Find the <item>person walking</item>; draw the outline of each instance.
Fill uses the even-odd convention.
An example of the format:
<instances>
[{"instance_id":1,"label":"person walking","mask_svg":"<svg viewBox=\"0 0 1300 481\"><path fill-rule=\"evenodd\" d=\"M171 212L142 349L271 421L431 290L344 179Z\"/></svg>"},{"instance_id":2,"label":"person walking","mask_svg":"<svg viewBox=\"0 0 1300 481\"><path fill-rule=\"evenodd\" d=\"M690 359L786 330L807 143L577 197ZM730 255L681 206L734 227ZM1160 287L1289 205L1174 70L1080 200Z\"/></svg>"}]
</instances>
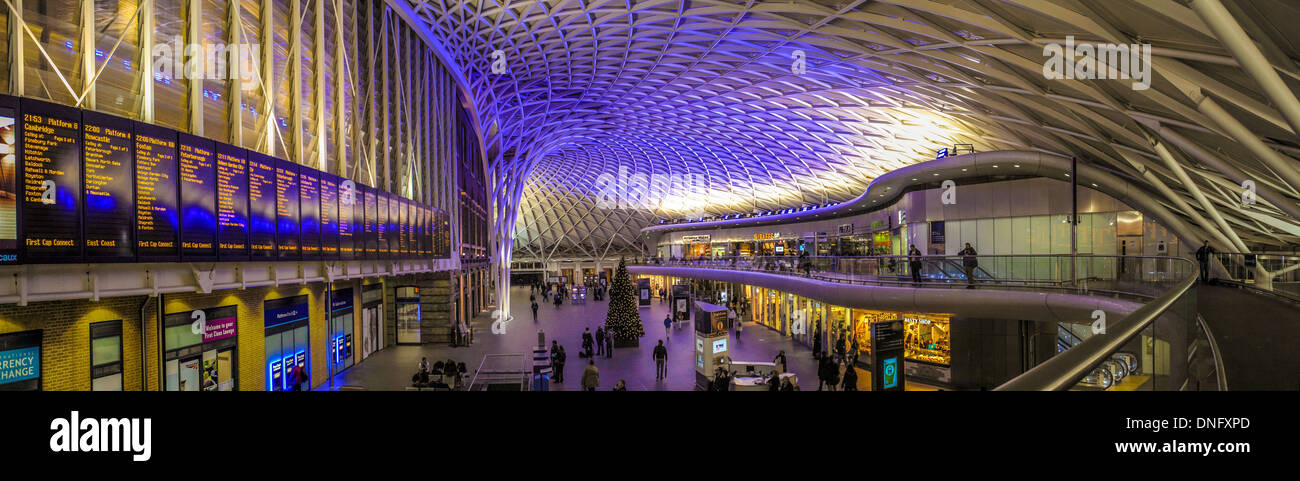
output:
<instances>
[{"instance_id":1,"label":"person walking","mask_svg":"<svg viewBox=\"0 0 1300 481\"><path fill-rule=\"evenodd\" d=\"M584 370L581 383L583 388L587 391L594 392L599 385L599 373L598 369L594 364L594 359L592 359Z\"/></svg>"},{"instance_id":2,"label":"person walking","mask_svg":"<svg viewBox=\"0 0 1300 481\"><path fill-rule=\"evenodd\" d=\"M614 333L613 333L612 329L606 329L605 338L605 352L607 358L612 358Z\"/></svg>"},{"instance_id":3,"label":"person walking","mask_svg":"<svg viewBox=\"0 0 1300 481\"><path fill-rule=\"evenodd\" d=\"M667 350L663 343L663 340L660 340L657 346L654 348L652 356L656 365L656 381L663 380L666 376L666 366Z\"/></svg>"},{"instance_id":4,"label":"person walking","mask_svg":"<svg viewBox=\"0 0 1300 481\"><path fill-rule=\"evenodd\" d=\"M537 302L533 301L532 303L531 301L531 309L534 322L538 321L537 320L537 317L539 306Z\"/></svg>"},{"instance_id":5,"label":"person walking","mask_svg":"<svg viewBox=\"0 0 1300 481\"><path fill-rule=\"evenodd\" d=\"M921 253L913 243L908 250L909 260L909 268L913 282L919 285L921 281L920 273L922 268Z\"/></svg>"},{"instance_id":6,"label":"person walking","mask_svg":"<svg viewBox=\"0 0 1300 481\"><path fill-rule=\"evenodd\" d=\"M596 330L595 337L597 351L596 354L599 355L605 355L605 340L606 334L603 325Z\"/></svg>"},{"instance_id":7,"label":"person walking","mask_svg":"<svg viewBox=\"0 0 1300 481\"><path fill-rule=\"evenodd\" d=\"M959 252L959 255L963 256L963 268L968 284L967 288L970 289L974 288L974 270L979 265L976 257L978 254L970 243L965 243L965 248Z\"/></svg>"},{"instance_id":8,"label":"person walking","mask_svg":"<svg viewBox=\"0 0 1300 481\"><path fill-rule=\"evenodd\" d=\"M738 316L734 308L729 307L727 314L729 324L733 326L737 325L737 320Z\"/></svg>"},{"instance_id":9,"label":"person walking","mask_svg":"<svg viewBox=\"0 0 1300 481\"><path fill-rule=\"evenodd\" d=\"M665 334L665 339L668 339L670 334L670 329L672 325L672 320L671 315L666 315L664 320Z\"/></svg>"},{"instance_id":10,"label":"person walking","mask_svg":"<svg viewBox=\"0 0 1300 481\"><path fill-rule=\"evenodd\" d=\"M780 350L778 355L774 359L775 367L777 374L782 374L786 373L786 356L784 350Z\"/></svg>"},{"instance_id":11,"label":"person walking","mask_svg":"<svg viewBox=\"0 0 1300 481\"><path fill-rule=\"evenodd\" d=\"M822 332L821 328L820 323L814 323L813 354L814 359L818 359L822 350Z\"/></svg>"},{"instance_id":12,"label":"person walking","mask_svg":"<svg viewBox=\"0 0 1300 481\"><path fill-rule=\"evenodd\" d=\"M857 391L857 376L856 369L852 364L848 364L845 368L841 387L843 391Z\"/></svg>"},{"instance_id":13,"label":"person walking","mask_svg":"<svg viewBox=\"0 0 1300 481\"><path fill-rule=\"evenodd\" d=\"M562 346L558 345L558 341L552 340L551 356L554 382L559 383L563 383L563 371L566 355Z\"/></svg>"},{"instance_id":14,"label":"person walking","mask_svg":"<svg viewBox=\"0 0 1300 481\"><path fill-rule=\"evenodd\" d=\"M804 276L809 278L811 267L811 261L808 260L808 252L804 249L800 249L800 254L799 252L798 258L800 269L804 271Z\"/></svg>"},{"instance_id":15,"label":"person walking","mask_svg":"<svg viewBox=\"0 0 1300 481\"><path fill-rule=\"evenodd\" d=\"M536 298L536 296L535 295L530 293L530 303L535 302Z\"/></svg>"},{"instance_id":16,"label":"person walking","mask_svg":"<svg viewBox=\"0 0 1300 481\"><path fill-rule=\"evenodd\" d=\"M734 309L732 309L729 314L733 318L733 322L735 326L737 340L738 342L743 330L743 320L739 318Z\"/></svg>"},{"instance_id":17,"label":"person walking","mask_svg":"<svg viewBox=\"0 0 1300 481\"><path fill-rule=\"evenodd\" d=\"M616 384L614 388L613 387L613 391L627 391L626 386L625 380L621 379L616 383Z\"/></svg>"},{"instance_id":18,"label":"person walking","mask_svg":"<svg viewBox=\"0 0 1300 481\"><path fill-rule=\"evenodd\" d=\"M589 327L587 327L582 335L582 347L585 353L584 357L588 358L592 358L594 353L593 346L594 342L592 334L590 331Z\"/></svg>"},{"instance_id":19,"label":"person walking","mask_svg":"<svg viewBox=\"0 0 1300 481\"><path fill-rule=\"evenodd\" d=\"M1202 245L1195 253L1195 257L1199 264L1200 270L1199 281L1202 283L1208 283L1210 280L1210 275L1209 268L1210 260L1216 252L1214 248L1210 246L1208 240L1204 240Z\"/></svg>"}]
</instances>

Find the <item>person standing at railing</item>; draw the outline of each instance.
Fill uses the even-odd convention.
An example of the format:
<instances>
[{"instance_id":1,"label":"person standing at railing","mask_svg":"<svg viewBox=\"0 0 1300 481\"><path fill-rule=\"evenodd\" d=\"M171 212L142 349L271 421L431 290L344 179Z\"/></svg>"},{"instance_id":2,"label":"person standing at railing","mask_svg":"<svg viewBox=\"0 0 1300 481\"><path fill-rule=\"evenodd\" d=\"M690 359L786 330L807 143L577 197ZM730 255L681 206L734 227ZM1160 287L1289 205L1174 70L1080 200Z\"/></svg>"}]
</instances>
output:
<instances>
[{"instance_id":1,"label":"person standing at railing","mask_svg":"<svg viewBox=\"0 0 1300 481\"><path fill-rule=\"evenodd\" d=\"M920 272L922 267L921 256L922 254L913 243L909 248L908 252L909 258L909 268L914 284L921 284Z\"/></svg>"},{"instance_id":2,"label":"person standing at railing","mask_svg":"<svg viewBox=\"0 0 1300 481\"><path fill-rule=\"evenodd\" d=\"M1195 256L1199 264L1200 270L1200 274L1199 279L1201 283L1207 283L1210 281L1209 272L1209 260L1216 254L1216 250L1211 246L1209 244L1208 240L1204 240L1203 245L1197 249Z\"/></svg>"},{"instance_id":3,"label":"person standing at railing","mask_svg":"<svg viewBox=\"0 0 1300 481\"><path fill-rule=\"evenodd\" d=\"M967 288L969 289L973 288L974 278L974 270L979 265L976 257L978 254L970 243L965 243L965 248L957 254L963 256L963 265L964 271L968 284Z\"/></svg>"}]
</instances>

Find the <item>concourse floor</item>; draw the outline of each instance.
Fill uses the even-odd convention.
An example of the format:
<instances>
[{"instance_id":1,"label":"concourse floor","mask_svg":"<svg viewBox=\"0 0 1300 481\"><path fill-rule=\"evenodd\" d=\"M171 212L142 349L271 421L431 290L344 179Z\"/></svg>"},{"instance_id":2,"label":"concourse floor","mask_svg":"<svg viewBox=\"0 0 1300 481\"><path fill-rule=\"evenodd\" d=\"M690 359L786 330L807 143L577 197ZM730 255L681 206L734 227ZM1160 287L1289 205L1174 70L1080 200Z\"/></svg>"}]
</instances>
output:
<instances>
[{"instance_id":1,"label":"concourse floor","mask_svg":"<svg viewBox=\"0 0 1300 481\"><path fill-rule=\"evenodd\" d=\"M1196 294L1199 311L1214 335L1220 348L1230 390L1300 390L1300 349L1295 349L1300 343L1300 307L1263 295L1241 289L1201 284Z\"/></svg>"},{"instance_id":2,"label":"concourse floor","mask_svg":"<svg viewBox=\"0 0 1300 481\"><path fill-rule=\"evenodd\" d=\"M545 333L547 346L553 338L558 340L568 353L563 383L551 383L550 390L581 390L581 374L588 361L578 356L583 328L591 328L592 332L603 323L608 309L608 300L589 301L584 305L565 304L560 307L540 303L538 321L534 324L529 307L529 288L515 287L511 290L513 319L504 334L494 335L491 331L492 320L486 313L475 318L472 324L474 343L467 347L452 347L447 344L407 345L389 346L334 377L333 382L322 385L317 389L338 389L344 385L362 387L369 390L403 390L408 386L422 356L428 357L430 363L449 358L465 363L471 378L486 354L519 353L530 359L539 329ZM598 357L595 362L600 374L598 390L611 390L618 380L624 379L629 390L694 390L693 324L685 323L665 334L662 321L670 305L655 298L649 307L639 309L646 332L637 348L616 348L612 358ZM780 350L786 351L789 370L797 375L801 391L817 390L816 363L809 349L766 327L748 322L738 340L732 332L732 358L738 361L771 361ZM655 366L651 356L654 346L664 338L669 351L667 380L655 380ZM869 389L869 373L859 369L859 389ZM926 389L909 383L908 389Z\"/></svg>"}]
</instances>

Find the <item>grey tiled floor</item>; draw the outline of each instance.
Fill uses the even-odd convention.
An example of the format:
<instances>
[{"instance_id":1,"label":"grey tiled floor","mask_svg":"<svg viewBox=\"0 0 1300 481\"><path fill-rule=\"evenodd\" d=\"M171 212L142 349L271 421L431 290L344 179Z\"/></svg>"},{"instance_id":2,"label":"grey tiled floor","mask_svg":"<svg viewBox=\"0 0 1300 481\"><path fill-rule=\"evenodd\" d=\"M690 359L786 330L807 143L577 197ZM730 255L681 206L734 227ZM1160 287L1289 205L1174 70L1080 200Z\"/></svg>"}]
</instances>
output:
<instances>
[{"instance_id":1,"label":"grey tiled floor","mask_svg":"<svg viewBox=\"0 0 1300 481\"><path fill-rule=\"evenodd\" d=\"M453 348L446 344L389 346L335 377L332 389L338 389L342 385L362 386L370 390L401 390L408 386L422 356L428 356L430 363L449 358L466 363L470 376L477 369L485 354L521 353L531 358L531 350L537 341L537 330L544 331L547 345L556 338L568 353L564 383L551 383L551 390L580 390L581 373L588 360L578 357L583 329L589 327L593 330L603 323L608 309L608 302L588 300L586 305L565 304L558 308L551 304L541 304L537 323L533 323L528 300L528 288L514 287L512 291L512 313L514 317L503 335L491 334L491 320L486 311L473 320L475 343L468 347ZM654 299L649 307L640 309L646 333L637 348L616 348L612 358L597 357L596 365L600 373L600 390L610 390L620 378L625 380L629 390L693 390L695 379L692 348L693 338L692 323L683 323L665 336L662 320L668 311L668 303ZM786 350L789 370L797 374L801 390L815 390L817 386L816 365L809 349L761 325L747 322L739 340L732 336L732 358L738 361L771 361L778 351ZM653 347L663 338L669 351L668 377L664 382L656 381L654 364L651 358ZM327 383L317 389L331 389Z\"/></svg>"}]
</instances>

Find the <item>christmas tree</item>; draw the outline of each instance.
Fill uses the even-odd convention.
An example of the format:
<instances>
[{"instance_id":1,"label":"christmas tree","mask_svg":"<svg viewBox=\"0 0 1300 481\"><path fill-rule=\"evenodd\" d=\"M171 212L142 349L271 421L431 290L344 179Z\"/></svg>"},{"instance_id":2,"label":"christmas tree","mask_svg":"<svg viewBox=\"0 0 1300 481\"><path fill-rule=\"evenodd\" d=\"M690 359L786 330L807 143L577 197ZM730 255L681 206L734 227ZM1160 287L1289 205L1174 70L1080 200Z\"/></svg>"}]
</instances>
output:
<instances>
[{"instance_id":1,"label":"christmas tree","mask_svg":"<svg viewBox=\"0 0 1300 481\"><path fill-rule=\"evenodd\" d=\"M644 327L638 309L638 301L635 293L635 289L625 265L624 259L620 259L609 293L609 309L606 321L606 325L614 337L614 343L616 347L639 347L639 338L645 334Z\"/></svg>"}]
</instances>

